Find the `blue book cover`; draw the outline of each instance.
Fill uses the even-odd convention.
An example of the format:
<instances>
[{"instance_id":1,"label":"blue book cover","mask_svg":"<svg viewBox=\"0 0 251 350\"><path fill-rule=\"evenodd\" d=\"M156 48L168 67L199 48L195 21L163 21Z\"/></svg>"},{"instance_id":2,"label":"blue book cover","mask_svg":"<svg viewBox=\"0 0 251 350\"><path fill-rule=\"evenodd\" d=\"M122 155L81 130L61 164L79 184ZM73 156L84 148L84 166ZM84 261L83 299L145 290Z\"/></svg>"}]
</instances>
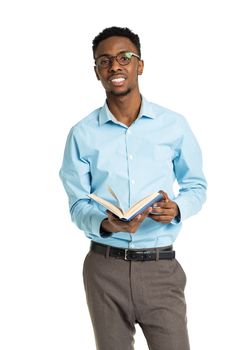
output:
<instances>
[{"instance_id":1,"label":"blue book cover","mask_svg":"<svg viewBox=\"0 0 251 350\"><path fill-rule=\"evenodd\" d=\"M162 194L161 193L157 193L159 194L151 200L142 207L139 209L133 214L127 218L120 218L120 220L128 222L135 218L135 217L143 212L148 208L150 207L155 203L164 199Z\"/></svg>"}]
</instances>

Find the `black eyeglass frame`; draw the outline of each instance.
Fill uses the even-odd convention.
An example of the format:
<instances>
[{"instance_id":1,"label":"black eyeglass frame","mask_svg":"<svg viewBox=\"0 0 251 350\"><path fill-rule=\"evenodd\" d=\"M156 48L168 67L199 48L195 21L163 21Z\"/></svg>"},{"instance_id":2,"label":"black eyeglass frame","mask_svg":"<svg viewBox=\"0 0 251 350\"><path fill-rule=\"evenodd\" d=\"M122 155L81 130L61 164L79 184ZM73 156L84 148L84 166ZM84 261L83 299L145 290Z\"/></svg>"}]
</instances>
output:
<instances>
[{"instance_id":1,"label":"black eyeglass frame","mask_svg":"<svg viewBox=\"0 0 251 350\"><path fill-rule=\"evenodd\" d=\"M117 62L118 62L118 64L122 66L126 66L126 65L130 64L132 56L133 57L135 57L141 60L140 56L134 53L135 52L128 51L124 51L119 53L116 56L102 55L98 57L95 59L95 63L98 67L103 68L107 68L112 65L112 64L115 58ZM103 65L99 64L98 61L98 60L103 57L103 58L107 58L108 60L107 64ZM128 60L123 63L121 63L118 59L119 56L123 57L123 54ZM127 58L126 55L129 55Z\"/></svg>"}]
</instances>

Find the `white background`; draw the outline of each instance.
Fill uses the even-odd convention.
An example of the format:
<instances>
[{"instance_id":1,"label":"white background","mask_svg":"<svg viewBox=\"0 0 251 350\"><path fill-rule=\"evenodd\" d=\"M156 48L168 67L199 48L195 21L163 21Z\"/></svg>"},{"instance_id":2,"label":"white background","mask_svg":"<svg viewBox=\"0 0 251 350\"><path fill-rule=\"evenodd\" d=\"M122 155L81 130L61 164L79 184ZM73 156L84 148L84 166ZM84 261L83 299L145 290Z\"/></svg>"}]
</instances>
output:
<instances>
[{"instance_id":1,"label":"white background","mask_svg":"<svg viewBox=\"0 0 251 350\"><path fill-rule=\"evenodd\" d=\"M185 115L198 139L204 155L204 169L209 185L208 200L202 211L197 216L187 220L175 246L178 258L186 271L188 279L186 291L188 310L188 323L192 350L251 349L250 334L251 291L250 282L250 128L248 124L251 114L250 97L250 36L251 28L248 1L215 0L207 1L152 1L148 4L135 1L83 1L31 0L17 1L8 0L0 4L0 44L1 124L0 135L1 177L0 308L1 330L0 347L4 350L15 349L37 350L54 349L95 350L94 339L85 300L82 278L82 264L89 247L89 240L70 220L66 195L58 176L61 164L66 137L71 126L94 109L103 104L105 95L93 72L91 41L105 27L114 25L127 26L140 35L145 66L145 73L140 79L141 91L146 98ZM141 330L137 326L136 349L147 349Z\"/></svg>"}]
</instances>

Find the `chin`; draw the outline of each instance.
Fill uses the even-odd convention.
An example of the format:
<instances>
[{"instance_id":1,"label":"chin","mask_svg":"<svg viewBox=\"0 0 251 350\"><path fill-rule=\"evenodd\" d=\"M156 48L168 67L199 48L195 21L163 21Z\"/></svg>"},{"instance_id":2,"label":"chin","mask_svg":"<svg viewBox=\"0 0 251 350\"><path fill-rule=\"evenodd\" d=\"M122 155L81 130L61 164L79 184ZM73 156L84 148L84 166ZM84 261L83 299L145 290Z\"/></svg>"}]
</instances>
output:
<instances>
[{"instance_id":1,"label":"chin","mask_svg":"<svg viewBox=\"0 0 251 350\"><path fill-rule=\"evenodd\" d=\"M129 94L130 92L131 94L131 89L128 89L124 91L111 91L110 94L112 94L114 96L125 96Z\"/></svg>"}]
</instances>

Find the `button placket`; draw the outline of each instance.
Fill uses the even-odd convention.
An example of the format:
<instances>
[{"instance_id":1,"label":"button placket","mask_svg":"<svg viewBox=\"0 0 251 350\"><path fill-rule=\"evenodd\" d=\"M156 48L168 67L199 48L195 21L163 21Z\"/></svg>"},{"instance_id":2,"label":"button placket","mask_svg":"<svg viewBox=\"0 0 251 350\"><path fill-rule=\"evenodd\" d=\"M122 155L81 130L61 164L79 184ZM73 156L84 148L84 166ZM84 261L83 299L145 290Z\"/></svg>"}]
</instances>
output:
<instances>
[{"instance_id":1,"label":"button placket","mask_svg":"<svg viewBox=\"0 0 251 350\"><path fill-rule=\"evenodd\" d=\"M133 152L134 150L132 144L133 141L132 138L133 133L132 133L131 129L128 128L125 134L126 149L127 155L127 162L128 174L129 194L129 201L128 205L129 207L133 204L131 198L135 197L134 196L134 187L136 183L134 176L134 160L135 158Z\"/></svg>"}]
</instances>

